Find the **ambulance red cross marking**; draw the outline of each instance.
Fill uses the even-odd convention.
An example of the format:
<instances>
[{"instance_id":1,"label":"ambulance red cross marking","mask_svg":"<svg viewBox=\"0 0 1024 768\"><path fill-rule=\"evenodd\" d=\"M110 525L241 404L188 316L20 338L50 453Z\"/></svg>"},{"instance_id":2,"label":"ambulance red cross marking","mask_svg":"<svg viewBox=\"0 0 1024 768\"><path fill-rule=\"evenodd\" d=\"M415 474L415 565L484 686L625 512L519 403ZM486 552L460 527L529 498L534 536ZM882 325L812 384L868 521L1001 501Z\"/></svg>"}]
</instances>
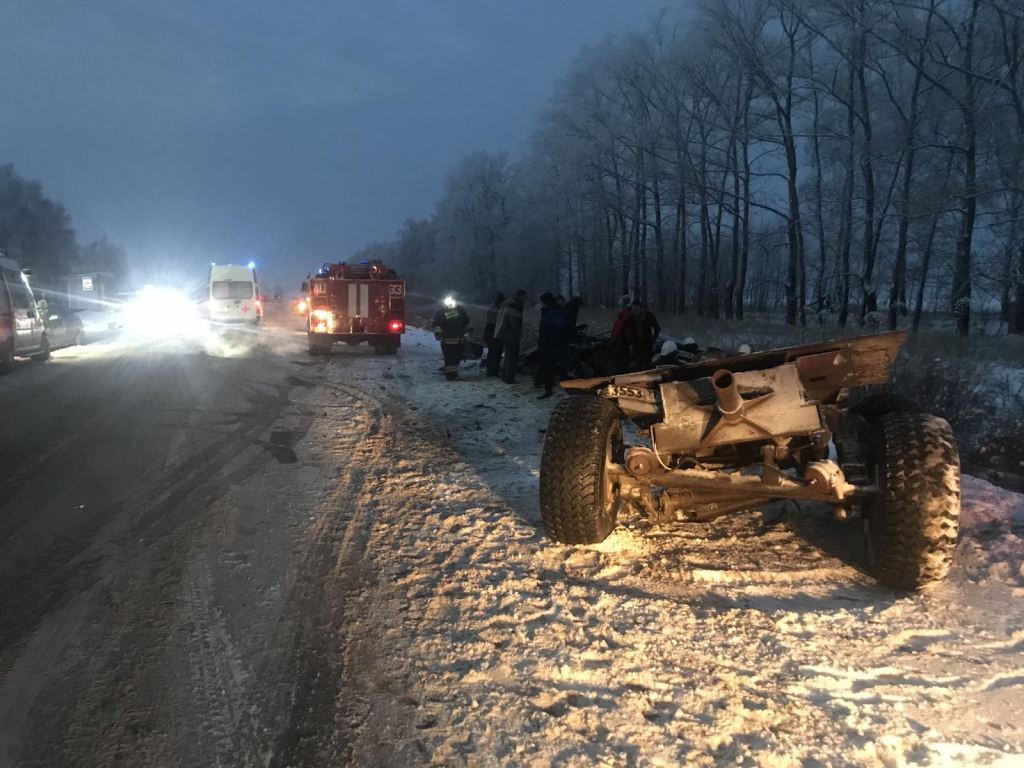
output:
<instances>
[{"instance_id":1,"label":"ambulance red cross marking","mask_svg":"<svg viewBox=\"0 0 1024 768\"><path fill-rule=\"evenodd\" d=\"M243 305L241 309L242 309L243 312L248 313L249 310L250 312L250 309L248 305Z\"/></svg>"}]
</instances>

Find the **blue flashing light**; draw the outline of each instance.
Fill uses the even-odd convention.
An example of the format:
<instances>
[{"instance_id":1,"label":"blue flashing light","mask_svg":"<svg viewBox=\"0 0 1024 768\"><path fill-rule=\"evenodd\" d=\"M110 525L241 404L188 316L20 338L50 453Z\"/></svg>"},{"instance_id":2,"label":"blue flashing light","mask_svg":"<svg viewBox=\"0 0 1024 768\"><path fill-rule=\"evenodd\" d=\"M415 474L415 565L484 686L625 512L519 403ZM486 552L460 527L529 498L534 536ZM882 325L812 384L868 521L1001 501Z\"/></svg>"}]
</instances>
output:
<instances>
[{"instance_id":1,"label":"blue flashing light","mask_svg":"<svg viewBox=\"0 0 1024 768\"><path fill-rule=\"evenodd\" d=\"M248 266L250 269L254 269L255 267L255 263L254 261L250 261L248 264Z\"/></svg>"},{"instance_id":2,"label":"blue flashing light","mask_svg":"<svg viewBox=\"0 0 1024 768\"><path fill-rule=\"evenodd\" d=\"M216 266L216 262L211 262L211 266Z\"/></svg>"},{"instance_id":3,"label":"blue flashing light","mask_svg":"<svg viewBox=\"0 0 1024 768\"><path fill-rule=\"evenodd\" d=\"M361 264L365 265L369 263L368 260L361 260L360 263Z\"/></svg>"}]
</instances>

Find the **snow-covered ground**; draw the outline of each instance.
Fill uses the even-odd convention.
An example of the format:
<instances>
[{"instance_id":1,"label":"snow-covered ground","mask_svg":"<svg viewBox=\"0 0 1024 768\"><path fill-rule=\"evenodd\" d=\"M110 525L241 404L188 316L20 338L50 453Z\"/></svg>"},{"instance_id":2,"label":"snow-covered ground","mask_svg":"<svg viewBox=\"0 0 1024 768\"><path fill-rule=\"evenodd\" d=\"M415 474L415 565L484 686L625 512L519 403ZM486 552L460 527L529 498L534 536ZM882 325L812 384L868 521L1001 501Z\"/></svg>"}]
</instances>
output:
<instances>
[{"instance_id":1,"label":"snow-covered ground","mask_svg":"<svg viewBox=\"0 0 1024 768\"><path fill-rule=\"evenodd\" d=\"M876 585L858 569L859 529L831 522L828 508L790 503L714 523L657 529L629 515L605 543L590 547L560 546L542 536L537 496L539 455L552 400L540 401L526 378L511 388L466 362L460 383L443 380L438 345L428 333L411 328L397 357L375 357L366 350L344 350L304 365L326 392L360 393L382 413L369 474L377 478L367 496L353 501L373 520L365 547L366 583L359 599L359 640L347 650L353 690L375 711L360 727L352 752L356 763L549 766L718 765L777 766L1024 765L1024 497L965 476L963 534L958 562L949 581L922 595L897 594Z\"/></svg>"}]
</instances>

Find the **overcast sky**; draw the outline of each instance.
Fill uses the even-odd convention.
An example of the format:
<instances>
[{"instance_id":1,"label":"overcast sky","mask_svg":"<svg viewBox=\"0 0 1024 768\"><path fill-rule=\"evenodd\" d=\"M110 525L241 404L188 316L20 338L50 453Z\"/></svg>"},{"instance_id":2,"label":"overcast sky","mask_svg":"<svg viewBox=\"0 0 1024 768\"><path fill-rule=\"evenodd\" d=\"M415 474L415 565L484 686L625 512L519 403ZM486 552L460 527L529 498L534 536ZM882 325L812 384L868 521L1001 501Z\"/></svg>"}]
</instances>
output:
<instances>
[{"instance_id":1,"label":"overcast sky","mask_svg":"<svg viewBox=\"0 0 1024 768\"><path fill-rule=\"evenodd\" d=\"M22 174L42 181L47 193L65 203L84 242L105 234L126 247L138 265L156 259L185 266L253 257L276 279L346 255L370 241L392 237L407 215L429 215L445 174L463 154L479 148L517 152L554 85L583 46L621 31L643 27L667 0L368 0L364 2L217 0L132 1L28 0L0 3L0 162L13 162Z\"/></svg>"}]
</instances>

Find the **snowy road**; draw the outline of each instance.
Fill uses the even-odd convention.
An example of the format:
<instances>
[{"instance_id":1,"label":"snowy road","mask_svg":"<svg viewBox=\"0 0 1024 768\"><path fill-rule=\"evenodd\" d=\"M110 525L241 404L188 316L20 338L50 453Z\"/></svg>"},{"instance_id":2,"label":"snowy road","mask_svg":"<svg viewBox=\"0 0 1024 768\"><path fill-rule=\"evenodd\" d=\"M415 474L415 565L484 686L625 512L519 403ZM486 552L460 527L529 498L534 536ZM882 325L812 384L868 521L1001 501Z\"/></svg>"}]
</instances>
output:
<instances>
[{"instance_id":1,"label":"snowy road","mask_svg":"<svg viewBox=\"0 0 1024 768\"><path fill-rule=\"evenodd\" d=\"M600 547L562 547L541 537L536 495L539 454L551 401L538 402L526 381L510 389L466 365L464 381L449 385L436 371L441 357L431 336L412 329L398 357L377 357L362 349L311 360L286 322L250 350L201 350L173 341L147 347L115 344L60 353L54 365L27 367L0 381L0 578L0 765L615 765L1021 765L1024 746L1024 498L965 477L965 532L952 580L926 595L904 596L878 588L858 570L859 532L830 522L824 509L779 505L725 522L659 531L632 517Z\"/></svg>"}]
</instances>

